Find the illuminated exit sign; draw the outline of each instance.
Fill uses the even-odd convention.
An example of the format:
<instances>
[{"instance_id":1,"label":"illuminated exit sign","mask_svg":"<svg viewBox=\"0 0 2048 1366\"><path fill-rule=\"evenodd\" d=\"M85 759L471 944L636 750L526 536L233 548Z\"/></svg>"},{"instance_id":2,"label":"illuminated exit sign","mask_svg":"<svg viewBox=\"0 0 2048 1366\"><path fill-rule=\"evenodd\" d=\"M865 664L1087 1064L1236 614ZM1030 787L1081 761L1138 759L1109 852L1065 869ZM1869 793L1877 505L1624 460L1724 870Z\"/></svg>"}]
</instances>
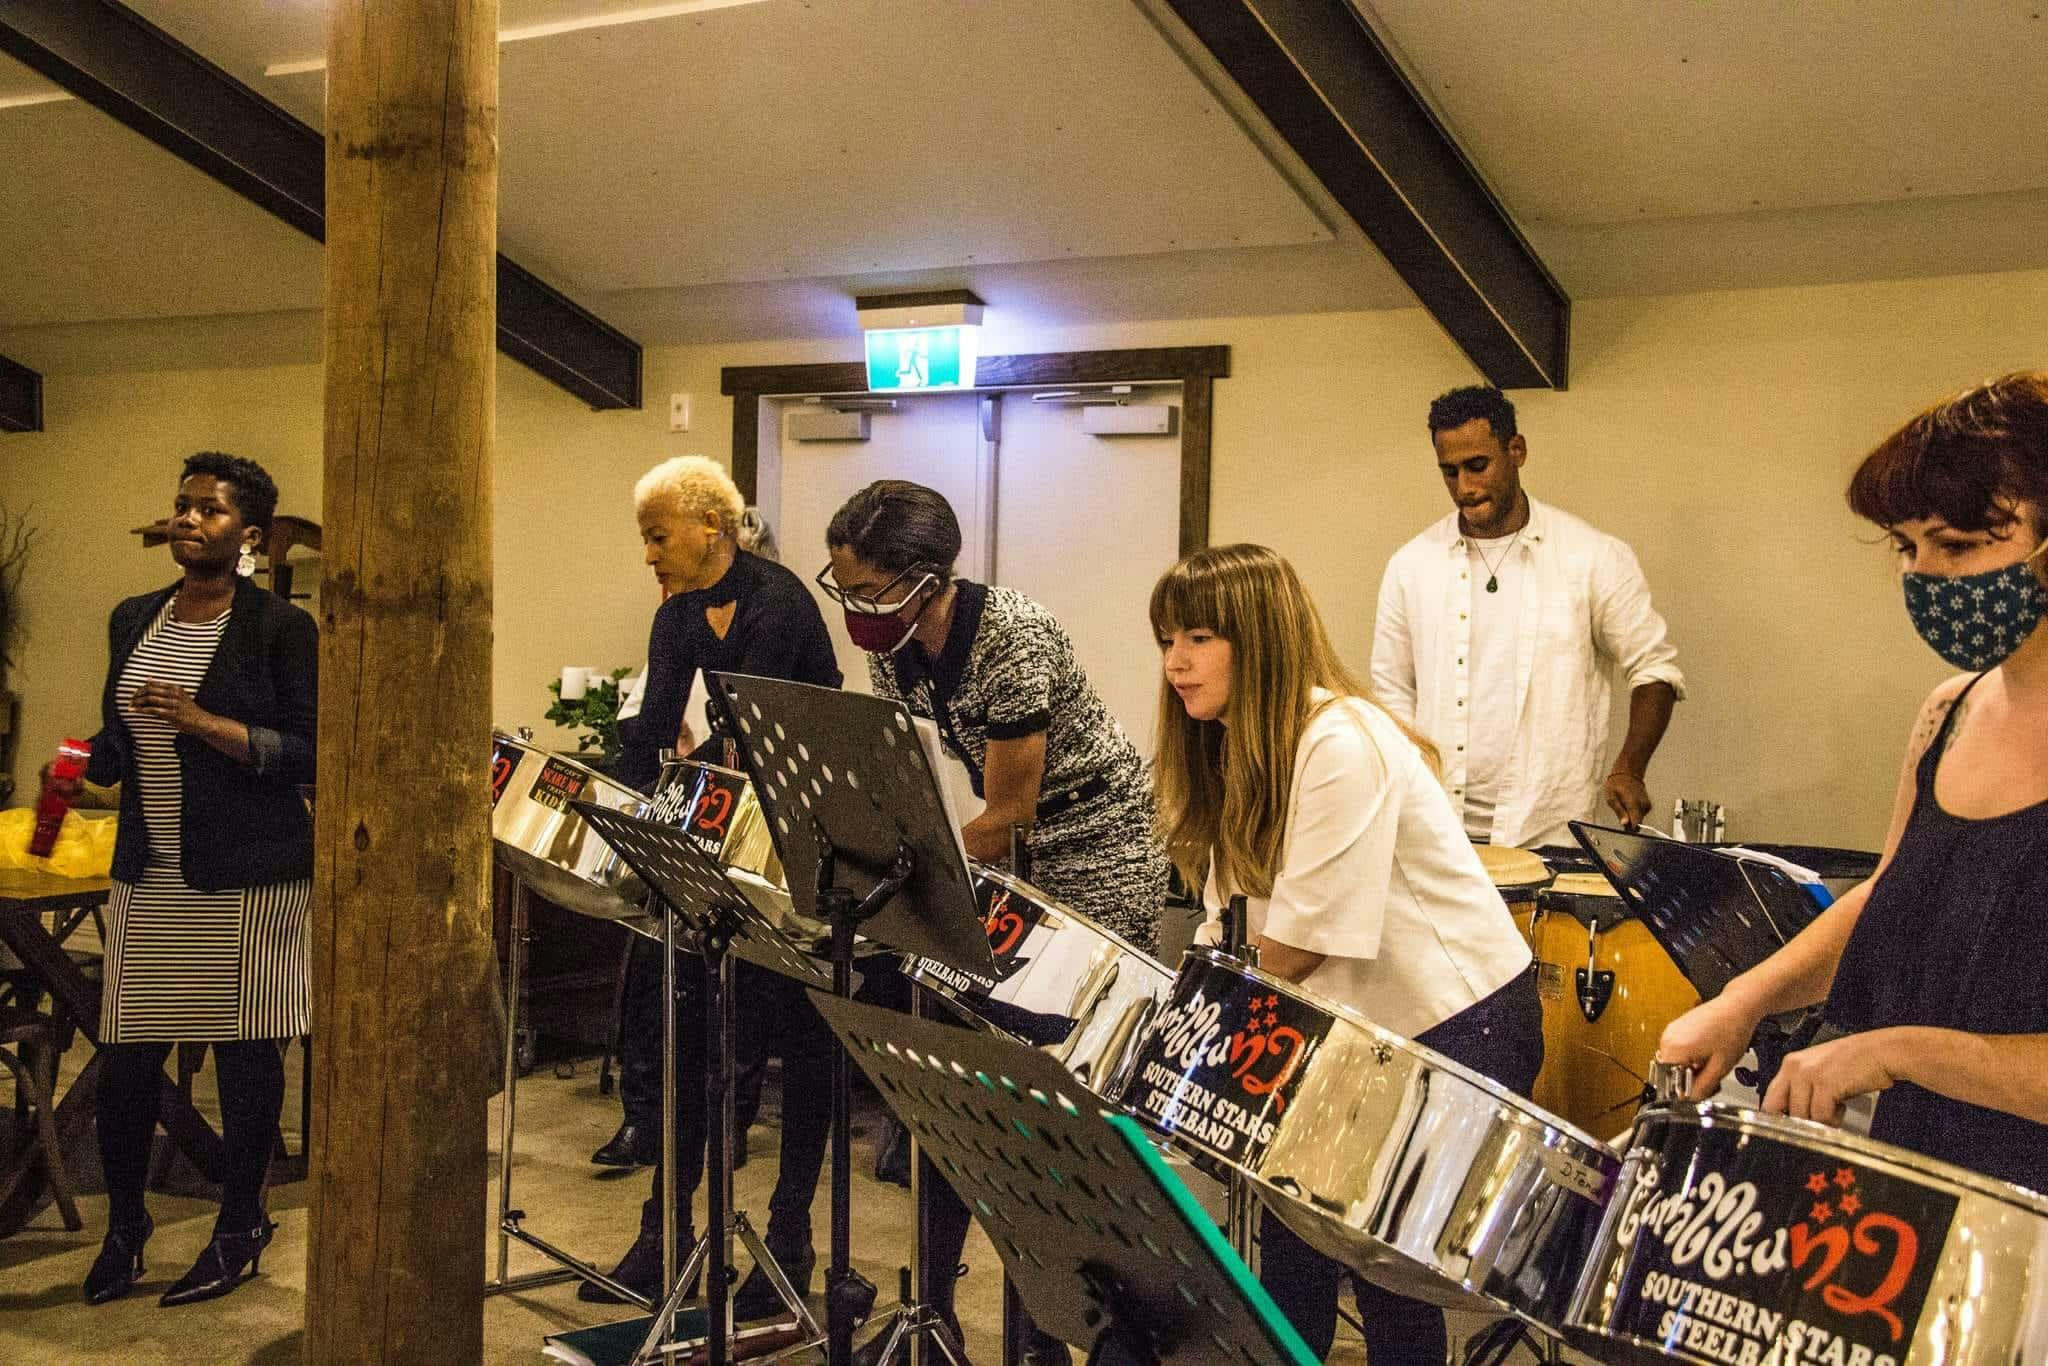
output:
<instances>
[{"instance_id":1,"label":"illuminated exit sign","mask_svg":"<svg viewBox=\"0 0 2048 1366\"><path fill-rule=\"evenodd\" d=\"M905 391L974 388L978 329L972 325L866 331L865 335L867 386L871 391Z\"/></svg>"}]
</instances>

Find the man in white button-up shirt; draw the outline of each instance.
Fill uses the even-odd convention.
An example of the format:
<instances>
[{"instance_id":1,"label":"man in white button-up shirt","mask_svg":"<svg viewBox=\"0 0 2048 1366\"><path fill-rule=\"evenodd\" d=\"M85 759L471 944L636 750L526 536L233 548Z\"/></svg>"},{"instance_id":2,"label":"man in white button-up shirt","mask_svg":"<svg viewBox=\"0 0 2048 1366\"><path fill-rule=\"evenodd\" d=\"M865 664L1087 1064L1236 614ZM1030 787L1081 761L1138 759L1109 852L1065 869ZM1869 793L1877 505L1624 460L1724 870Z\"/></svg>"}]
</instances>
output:
<instances>
[{"instance_id":1,"label":"man in white button-up shirt","mask_svg":"<svg viewBox=\"0 0 2048 1366\"><path fill-rule=\"evenodd\" d=\"M1433 402L1428 419L1439 471L1457 509L1395 552L1380 588L1371 673L1383 705L1440 746L1445 784L1472 839L1525 847L1573 843L1565 822L1594 817L1602 800L1630 828L1650 812L1645 773L1685 681L1636 557L1625 543L1527 495L1519 483L1528 445L1516 428L1513 406L1496 387L1474 386L1450 391ZM1614 671L1619 668L1630 687L1629 731L1611 765L1605 763Z\"/></svg>"}]
</instances>

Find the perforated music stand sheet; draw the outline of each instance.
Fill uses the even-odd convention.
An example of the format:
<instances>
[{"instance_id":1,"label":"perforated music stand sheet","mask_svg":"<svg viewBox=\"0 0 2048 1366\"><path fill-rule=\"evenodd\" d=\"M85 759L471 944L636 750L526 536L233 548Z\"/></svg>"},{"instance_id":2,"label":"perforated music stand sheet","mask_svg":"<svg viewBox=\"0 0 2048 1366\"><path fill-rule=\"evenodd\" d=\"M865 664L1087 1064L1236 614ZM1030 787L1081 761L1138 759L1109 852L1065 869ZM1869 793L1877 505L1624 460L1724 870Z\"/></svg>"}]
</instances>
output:
<instances>
[{"instance_id":1,"label":"perforated music stand sheet","mask_svg":"<svg viewBox=\"0 0 2048 1366\"><path fill-rule=\"evenodd\" d=\"M1115 1113L1046 1054L1010 1039L919 1019L812 991L818 1009L986 1230L1034 1321L1046 1331L1085 1349L1105 1326L1097 1305L1106 1301L1119 1325L1141 1337L1163 1362L1240 1363L1244 1366L1304 1366L1317 1360L1133 1119Z\"/></svg>"},{"instance_id":2,"label":"perforated music stand sheet","mask_svg":"<svg viewBox=\"0 0 2048 1366\"><path fill-rule=\"evenodd\" d=\"M1599 863L1611 883L1704 999L1718 995L1731 979L1770 956L1813 920L1821 907L1803 886L1779 868L1681 841L1574 821L1569 826L1582 845Z\"/></svg>"},{"instance_id":3,"label":"perforated music stand sheet","mask_svg":"<svg viewBox=\"0 0 2048 1366\"><path fill-rule=\"evenodd\" d=\"M955 829L946 818L939 776L927 759L907 706L881 698L781 680L714 672L707 676L740 733L741 754L765 812L794 906L806 916L825 919L817 905L820 830L836 852L834 882L862 899L888 876L902 845L911 848L914 866L908 882L859 928L863 937L982 976L993 976L994 966Z\"/></svg>"},{"instance_id":4,"label":"perforated music stand sheet","mask_svg":"<svg viewBox=\"0 0 2048 1366\"><path fill-rule=\"evenodd\" d=\"M579 801L570 803L663 901L700 931L709 922L712 908L733 912L735 927L730 952L744 960L813 986L831 988L830 968L803 951L768 922L727 875L725 869L686 834L670 826Z\"/></svg>"}]
</instances>

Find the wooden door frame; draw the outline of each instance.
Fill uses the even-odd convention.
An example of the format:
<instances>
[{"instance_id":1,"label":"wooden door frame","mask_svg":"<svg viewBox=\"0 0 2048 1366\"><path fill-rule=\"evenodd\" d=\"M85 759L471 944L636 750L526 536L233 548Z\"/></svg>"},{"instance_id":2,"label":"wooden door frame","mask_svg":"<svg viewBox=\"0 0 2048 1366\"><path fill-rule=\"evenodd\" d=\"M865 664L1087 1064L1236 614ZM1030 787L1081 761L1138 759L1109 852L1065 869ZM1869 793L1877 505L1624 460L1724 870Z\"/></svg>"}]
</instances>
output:
<instances>
[{"instance_id":1,"label":"wooden door frame","mask_svg":"<svg viewBox=\"0 0 2048 1366\"><path fill-rule=\"evenodd\" d=\"M982 357L977 366L977 390L1128 383L1179 383L1183 394L1180 440L1179 548L1183 555L1208 545L1214 381L1230 375L1230 348L1226 345L1044 353ZM760 403L767 398L815 395L869 393L864 363L840 363L723 367L720 392L733 399L731 473L743 496L753 502L758 489Z\"/></svg>"}]
</instances>

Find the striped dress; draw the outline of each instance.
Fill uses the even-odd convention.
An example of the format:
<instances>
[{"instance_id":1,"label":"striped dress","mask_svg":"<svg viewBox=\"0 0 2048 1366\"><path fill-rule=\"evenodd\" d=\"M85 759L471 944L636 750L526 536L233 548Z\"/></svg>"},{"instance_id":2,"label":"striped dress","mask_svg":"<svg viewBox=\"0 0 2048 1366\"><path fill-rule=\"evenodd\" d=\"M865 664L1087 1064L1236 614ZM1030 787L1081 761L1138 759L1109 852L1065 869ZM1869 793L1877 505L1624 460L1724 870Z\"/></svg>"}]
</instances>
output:
<instances>
[{"instance_id":1,"label":"striped dress","mask_svg":"<svg viewBox=\"0 0 2048 1366\"><path fill-rule=\"evenodd\" d=\"M200 624L175 621L172 596L131 656L116 685L116 705L129 732L148 841L148 861L139 881L114 882L109 904L101 1024L104 1043L283 1039L308 1032L307 918L310 905L311 880L208 893L188 886L181 871L182 767L173 726L134 710L133 695L147 681L174 683L195 694L215 655L231 613Z\"/></svg>"}]
</instances>

